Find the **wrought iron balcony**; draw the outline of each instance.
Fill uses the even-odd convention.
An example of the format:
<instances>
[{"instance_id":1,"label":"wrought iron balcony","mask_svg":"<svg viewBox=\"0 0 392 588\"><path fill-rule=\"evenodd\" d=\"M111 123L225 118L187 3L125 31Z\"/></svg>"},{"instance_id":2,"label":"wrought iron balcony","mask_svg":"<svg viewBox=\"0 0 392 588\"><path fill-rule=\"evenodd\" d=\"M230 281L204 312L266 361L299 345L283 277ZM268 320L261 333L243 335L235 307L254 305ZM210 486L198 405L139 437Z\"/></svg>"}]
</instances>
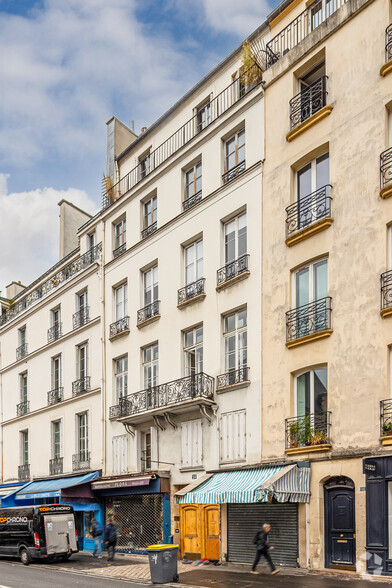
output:
<instances>
[{"instance_id":1,"label":"wrought iron balcony","mask_svg":"<svg viewBox=\"0 0 392 588\"><path fill-rule=\"evenodd\" d=\"M73 277L100 259L102 251L102 243L100 243L55 273L52 273L69 258L76 255L78 249L73 251L54 266L29 286L29 289L42 280L47 276L51 275L47 280L24 296L17 297L14 305L0 316L0 326L4 325L25 310L36 303L54 289L60 286Z\"/></svg>"},{"instance_id":2,"label":"wrought iron balcony","mask_svg":"<svg viewBox=\"0 0 392 588\"><path fill-rule=\"evenodd\" d=\"M178 290L178 304L183 303L205 293L205 278L201 278L201 279L189 284L182 288Z\"/></svg>"},{"instance_id":3,"label":"wrought iron balcony","mask_svg":"<svg viewBox=\"0 0 392 588\"><path fill-rule=\"evenodd\" d=\"M116 258L120 256L120 255L126 251L126 243L124 243L118 247L117 248L113 250L113 258Z\"/></svg>"},{"instance_id":4,"label":"wrought iron balcony","mask_svg":"<svg viewBox=\"0 0 392 588\"><path fill-rule=\"evenodd\" d=\"M73 471L77 471L90 469L90 452L88 451L82 451L72 456L72 467Z\"/></svg>"},{"instance_id":5,"label":"wrought iron balcony","mask_svg":"<svg viewBox=\"0 0 392 588\"><path fill-rule=\"evenodd\" d=\"M211 124L252 91L260 85L262 79L261 70L257 64L256 63L228 86L210 102L210 116L203 130L198 130L198 114L196 114L182 126L172 135L154 150L149 154L149 165L142 174L141 171L143 163L141 162L122 178L111 188L103 195L102 203L102 207L106 208L131 189L191 141L196 136L204 132Z\"/></svg>"},{"instance_id":6,"label":"wrought iron balcony","mask_svg":"<svg viewBox=\"0 0 392 588\"><path fill-rule=\"evenodd\" d=\"M202 192L200 189L200 191L193 195L183 201L183 210L185 211L194 206L197 202L201 201L202 197Z\"/></svg>"},{"instance_id":7,"label":"wrought iron balcony","mask_svg":"<svg viewBox=\"0 0 392 588\"><path fill-rule=\"evenodd\" d=\"M212 400L214 393L214 378L202 372L194 375L185 377L122 397L119 401L119 405L110 408L110 417L118 416L118 418L135 415L157 409L162 409L195 400L206 399Z\"/></svg>"},{"instance_id":8,"label":"wrought iron balcony","mask_svg":"<svg viewBox=\"0 0 392 588\"><path fill-rule=\"evenodd\" d=\"M75 313L73 315L73 328L75 329L87 324L89 321L89 307L87 306L81 309Z\"/></svg>"},{"instance_id":9,"label":"wrought iron balcony","mask_svg":"<svg viewBox=\"0 0 392 588\"><path fill-rule=\"evenodd\" d=\"M332 310L331 305L332 297L326 297L286 312L286 341L289 342L327 329L331 329L331 316Z\"/></svg>"},{"instance_id":10,"label":"wrought iron balcony","mask_svg":"<svg viewBox=\"0 0 392 588\"><path fill-rule=\"evenodd\" d=\"M27 343L25 343L21 345L16 349L16 360L18 360L22 359L27 356Z\"/></svg>"},{"instance_id":11,"label":"wrought iron balcony","mask_svg":"<svg viewBox=\"0 0 392 588\"><path fill-rule=\"evenodd\" d=\"M392 399L380 400L380 437L388 436L392 436Z\"/></svg>"},{"instance_id":12,"label":"wrought iron balcony","mask_svg":"<svg viewBox=\"0 0 392 588\"><path fill-rule=\"evenodd\" d=\"M138 325L144 322L153 317L158 317L160 314L159 310L160 302L161 301L157 300L137 311L137 323Z\"/></svg>"},{"instance_id":13,"label":"wrought iron balcony","mask_svg":"<svg viewBox=\"0 0 392 588\"><path fill-rule=\"evenodd\" d=\"M385 61L387 62L392 59L392 24L391 24L386 28L385 35Z\"/></svg>"},{"instance_id":14,"label":"wrought iron balcony","mask_svg":"<svg viewBox=\"0 0 392 588\"><path fill-rule=\"evenodd\" d=\"M295 96L289 101L290 109L290 128L292 129L310 117L326 105L327 90L326 89L326 81L329 76L322 76L305 90L304 90Z\"/></svg>"},{"instance_id":15,"label":"wrought iron balcony","mask_svg":"<svg viewBox=\"0 0 392 588\"><path fill-rule=\"evenodd\" d=\"M155 221L155 222L148 226L141 232L141 236L142 240L148 237L157 230L157 221Z\"/></svg>"},{"instance_id":16,"label":"wrought iron balcony","mask_svg":"<svg viewBox=\"0 0 392 588\"><path fill-rule=\"evenodd\" d=\"M64 398L63 393L64 390L63 387L58 387L48 391L47 396L48 405L53 405L57 403L62 402Z\"/></svg>"},{"instance_id":17,"label":"wrought iron balcony","mask_svg":"<svg viewBox=\"0 0 392 588\"><path fill-rule=\"evenodd\" d=\"M30 464L24 464L18 466L18 480L21 481L25 481L30 479Z\"/></svg>"},{"instance_id":18,"label":"wrought iron balcony","mask_svg":"<svg viewBox=\"0 0 392 588\"><path fill-rule=\"evenodd\" d=\"M248 266L249 254L246 254L227 264L223 267L217 270L217 285L219 286L240 275L248 271Z\"/></svg>"},{"instance_id":19,"label":"wrought iron balcony","mask_svg":"<svg viewBox=\"0 0 392 588\"><path fill-rule=\"evenodd\" d=\"M109 337L113 337L119 334L129 330L129 316L126 316L111 324L109 328Z\"/></svg>"},{"instance_id":20,"label":"wrought iron balcony","mask_svg":"<svg viewBox=\"0 0 392 588\"><path fill-rule=\"evenodd\" d=\"M249 367L245 366L236 370L232 370L223 374L217 376L217 390L236 385L240 384L244 382L249 382Z\"/></svg>"},{"instance_id":21,"label":"wrought iron balcony","mask_svg":"<svg viewBox=\"0 0 392 588\"><path fill-rule=\"evenodd\" d=\"M331 419L331 411L324 411L287 419L285 421L285 445L286 449L291 449L299 447L326 445L331 443L330 435Z\"/></svg>"},{"instance_id":22,"label":"wrought iron balcony","mask_svg":"<svg viewBox=\"0 0 392 588\"><path fill-rule=\"evenodd\" d=\"M49 471L50 475L58 475L63 473L63 457L58 457L49 460Z\"/></svg>"},{"instance_id":23,"label":"wrought iron balcony","mask_svg":"<svg viewBox=\"0 0 392 588\"><path fill-rule=\"evenodd\" d=\"M85 376L73 382L72 383L72 396L75 397L83 394L89 391L91 388L90 376Z\"/></svg>"},{"instance_id":24,"label":"wrought iron balcony","mask_svg":"<svg viewBox=\"0 0 392 588\"><path fill-rule=\"evenodd\" d=\"M380 285L381 299L381 310L387 309L392 306L392 270L388 270L390 271L385 272L380 276L380 280L381 286Z\"/></svg>"},{"instance_id":25,"label":"wrought iron balcony","mask_svg":"<svg viewBox=\"0 0 392 588\"><path fill-rule=\"evenodd\" d=\"M50 343L58 339L62 336L62 323L58 322L48 329L47 335L47 339L48 343Z\"/></svg>"},{"instance_id":26,"label":"wrought iron balcony","mask_svg":"<svg viewBox=\"0 0 392 588\"><path fill-rule=\"evenodd\" d=\"M328 184L319 189L307 196L290 205L286 209L287 216L286 221L286 238L297 232L323 219L331 216L331 204L332 198L328 195L332 186Z\"/></svg>"},{"instance_id":27,"label":"wrought iron balcony","mask_svg":"<svg viewBox=\"0 0 392 588\"><path fill-rule=\"evenodd\" d=\"M29 407L30 402L27 400L17 404L17 415L18 417L23 416L29 413L30 409L30 405Z\"/></svg>"},{"instance_id":28,"label":"wrought iron balcony","mask_svg":"<svg viewBox=\"0 0 392 588\"><path fill-rule=\"evenodd\" d=\"M392 147L381 153L380 158L380 191L385 187L392 182Z\"/></svg>"},{"instance_id":29,"label":"wrought iron balcony","mask_svg":"<svg viewBox=\"0 0 392 588\"><path fill-rule=\"evenodd\" d=\"M246 168L246 163L247 162L243 161L223 174L222 177L223 183L225 184L229 182L240 175L240 174L244 172Z\"/></svg>"},{"instance_id":30,"label":"wrought iron balcony","mask_svg":"<svg viewBox=\"0 0 392 588\"><path fill-rule=\"evenodd\" d=\"M121 408L120 404L116 404L118 405L111 406L109 410L109 419L113 419L121 417Z\"/></svg>"}]
</instances>

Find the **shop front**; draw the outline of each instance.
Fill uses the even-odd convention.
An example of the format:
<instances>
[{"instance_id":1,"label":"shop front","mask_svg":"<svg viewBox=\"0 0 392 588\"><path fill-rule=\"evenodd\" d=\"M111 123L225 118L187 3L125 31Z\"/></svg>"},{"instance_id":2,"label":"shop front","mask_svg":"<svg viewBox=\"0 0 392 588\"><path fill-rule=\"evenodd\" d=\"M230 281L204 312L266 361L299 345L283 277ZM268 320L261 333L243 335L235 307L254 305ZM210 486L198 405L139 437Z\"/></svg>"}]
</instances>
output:
<instances>
[{"instance_id":1,"label":"shop front","mask_svg":"<svg viewBox=\"0 0 392 588\"><path fill-rule=\"evenodd\" d=\"M105 523L112 517L117 530L117 551L127 553L143 553L149 545L157 543L167 543L171 541L170 530L170 479L153 473L144 475L124 476L97 480L92 483L92 490L105 506Z\"/></svg>"}]
</instances>

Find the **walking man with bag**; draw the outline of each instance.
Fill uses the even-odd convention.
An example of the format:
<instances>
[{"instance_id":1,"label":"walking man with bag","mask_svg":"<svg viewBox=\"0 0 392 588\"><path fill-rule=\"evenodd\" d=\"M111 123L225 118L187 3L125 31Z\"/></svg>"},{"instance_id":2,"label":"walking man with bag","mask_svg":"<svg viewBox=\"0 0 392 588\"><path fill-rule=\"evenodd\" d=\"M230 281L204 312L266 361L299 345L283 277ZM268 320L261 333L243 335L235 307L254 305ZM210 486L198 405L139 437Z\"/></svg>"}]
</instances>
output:
<instances>
[{"instance_id":1,"label":"walking man with bag","mask_svg":"<svg viewBox=\"0 0 392 588\"><path fill-rule=\"evenodd\" d=\"M102 527L97 521L94 516L91 521L92 525L91 534L94 539L95 543L93 553L93 557L95 557L97 553L98 554L98 558L102 558L103 557L102 550Z\"/></svg>"},{"instance_id":2,"label":"walking man with bag","mask_svg":"<svg viewBox=\"0 0 392 588\"><path fill-rule=\"evenodd\" d=\"M258 532L254 538L253 542L256 546L256 554L254 562L251 571L252 574L257 574L260 572L255 571L261 557L263 555L271 569L271 574L277 574L280 570L275 567L269 552L275 548L273 546L269 546L268 541L268 535L271 529L271 525L267 523L264 523L261 531Z\"/></svg>"},{"instance_id":3,"label":"walking man with bag","mask_svg":"<svg viewBox=\"0 0 392 588\"><path fill-rule=\"evenodd\" d=\"M105 534L104 538L106 547L108 552L108 562L114 559L115 550L117 539L117 531L112 518L111 517L108 519L108 523L105 528Z\"/></svg>"}]
</instances>

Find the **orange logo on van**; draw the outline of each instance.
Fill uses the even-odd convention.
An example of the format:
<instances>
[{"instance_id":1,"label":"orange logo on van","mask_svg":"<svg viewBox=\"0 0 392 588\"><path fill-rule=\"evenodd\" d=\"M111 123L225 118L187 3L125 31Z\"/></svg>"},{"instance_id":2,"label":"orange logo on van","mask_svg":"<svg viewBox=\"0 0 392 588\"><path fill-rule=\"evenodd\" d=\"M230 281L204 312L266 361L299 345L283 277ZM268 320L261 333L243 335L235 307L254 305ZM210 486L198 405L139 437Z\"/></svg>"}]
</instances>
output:
<instances>
[{"instance_id":1,"label":"orange logo on van","mask_svg":"<svg viewBox=\"0 0 392 588\"><path fill-rule=\"evenodd\" d=\"M7 517L0 517L0 523L6 523L7 521Z\"/></svg>"},{"instance_id":2,"label":"orange logo on van","mask_svg":"<svg viewBox=\"0 0 392 588\"><path fill-rule=\"evenodd\" d=\"M39 508L40 513L41 512L45 512L50 511L50 508L48 507L41 507L43 508Z\"/></svg>"}]
</instances>

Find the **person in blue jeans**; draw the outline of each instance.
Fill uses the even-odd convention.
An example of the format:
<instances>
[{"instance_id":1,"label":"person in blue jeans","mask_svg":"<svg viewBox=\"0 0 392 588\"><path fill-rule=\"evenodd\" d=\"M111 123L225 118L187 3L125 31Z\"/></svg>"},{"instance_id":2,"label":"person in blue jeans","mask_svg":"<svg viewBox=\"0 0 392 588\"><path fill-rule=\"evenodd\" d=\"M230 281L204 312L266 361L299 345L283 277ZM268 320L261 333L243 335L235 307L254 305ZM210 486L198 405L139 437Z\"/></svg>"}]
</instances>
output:
<instances>
[{"instance_id":1,"label":"person in blue jeans","mask_svg":"<svg viewBox=\"0 0 392 588\"><path fill-rule=\"evenodd\" d=\"M95 544L93 552L93 557L95 557L97 553L98 554L98 558L102 558L103 557L102 546L102 536L103 532L102 527L97 521L94 517L91 521L92 525L92 529L91 533L93 538L94 538Z\"/></svg>"}]
</instances>

